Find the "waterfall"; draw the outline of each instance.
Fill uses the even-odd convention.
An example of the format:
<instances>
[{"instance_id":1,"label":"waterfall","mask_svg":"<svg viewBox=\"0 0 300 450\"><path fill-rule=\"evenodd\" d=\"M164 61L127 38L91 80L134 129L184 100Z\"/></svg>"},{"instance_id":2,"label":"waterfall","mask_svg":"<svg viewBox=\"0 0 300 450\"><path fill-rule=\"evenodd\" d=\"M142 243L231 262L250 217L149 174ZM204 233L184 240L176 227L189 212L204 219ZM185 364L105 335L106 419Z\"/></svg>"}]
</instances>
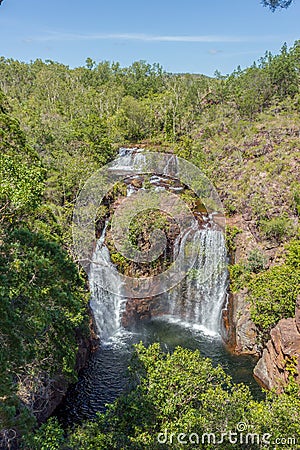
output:
<instances>
[{"instance_id":1,"label":"waterfall","mask_svg":"<svg viewBox=\"0 0 300 450\"><path fill-rule=\"evenodd\" d=\"M200 231L201 250L194 268L198 271L195 278L196 291L198 291L198 307L195 308L195 322L216 333L220 332L220 324L221 312L226 296L227 278L227 255L224 236L223 232L215 229L208 229ZM190 282L188 292L188 298L192 297L189 290L193 288L193 283Z\"/></svg>"},{"instance_id":2,"label":"waterfall","mask_svg":"<svg viewBox=\"0 0 300 450\"><path fill-rule=\"evenodd\" d=\"M100 238L99 239L93 256L89 274L89 280L91 295L90 305L93 312L96 327L100 337L105 341L121 330L121 321L126 299L122 295L122 286L119 278L117 275L117 270L111 262L108 248L104 244L107 226L107 222L106 222ZM110 267L110 276L107 280L107 275L103 277L103 267L109 265ZM116 286L119 295L110 292L109 287L110 284ZM105 289L106 286L102 287L104 279L107 284L107 289Z\"/></svg>"},{"instance_id":3,"label":"waterfall","mask_svg":"<svg viewBox=\"0 0 300 450\"><path fill-rule=\"evenodd\" d=\"M211 213L205 220L204 225L195 233L194 238L200 242L200 249L195 264L181 283L159 297L167 304L166 318L203 332L209 335L220 335L221 317L221 311L225 302L227 283L227 259L224 235L216 226ZM123 287L117 274L117 270L111 262L109 252L104 243L107 223L98 242L93 257L93 261L90 267L89 279L91 292L91 305L99 335L104 341L117 334L122 328L121 322L127 299L123 296L124 292ZM122 148L119 155L123 157L122 164L115 164L116 170L126 169L143 162L144 156L140 150ZM103 267L110 264L110 278L106 277L107 291L103 285ZM150 179L151 184L158 185L163 178L155 175ZM131 196L137 188L130 184L127 187L127 196ZM174 259L176 259L180 243L177 239L174 246ZM109 285L117 286L117 294L110 292ZM167 164L174 164L172 156ZM172 188L179 191L181 187Z\"/></svg>"},{"instance_id":4,"label":"waterfall","mask_svg":"<svg viewBox=\"0 0 300 450\"><path fill-rule=\"evenodd\" d=\"M225 301L227 284L228 279L226 267L227 263L227 256L224 237L223 233L214 227L200 230L194 237L200 240L200 250L194 266L190 271L184 281L166 294L170 313L169 320L174 321L179 321L184 325L191 326L195 329L200 330L209 335L220 335L221 322L221 312Z\"/></svg>"}]
</instances>

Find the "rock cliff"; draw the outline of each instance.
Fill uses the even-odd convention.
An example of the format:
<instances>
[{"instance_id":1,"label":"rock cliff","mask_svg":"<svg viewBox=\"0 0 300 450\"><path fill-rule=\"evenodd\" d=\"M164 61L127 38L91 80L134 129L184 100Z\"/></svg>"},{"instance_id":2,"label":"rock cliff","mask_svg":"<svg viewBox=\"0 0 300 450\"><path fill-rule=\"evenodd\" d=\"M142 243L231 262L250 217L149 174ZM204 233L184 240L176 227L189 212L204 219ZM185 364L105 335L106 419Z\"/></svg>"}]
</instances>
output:
<instances>
[{"instance_id":1,"label":"rock cliff","mask_svg":"<svg viewBox=\"0 0 300 450\"><path fill-rule=\"evenodd\" d=\"M263 353L254 370L254 374L259 383L264 387L268 389L276 388L279 393L287 383L290 376L292 376L300 386L300 296L297 301L296 308L295 318L281 319L271 332L271 337L263 351Z\"/></svg>"}]
</instances>

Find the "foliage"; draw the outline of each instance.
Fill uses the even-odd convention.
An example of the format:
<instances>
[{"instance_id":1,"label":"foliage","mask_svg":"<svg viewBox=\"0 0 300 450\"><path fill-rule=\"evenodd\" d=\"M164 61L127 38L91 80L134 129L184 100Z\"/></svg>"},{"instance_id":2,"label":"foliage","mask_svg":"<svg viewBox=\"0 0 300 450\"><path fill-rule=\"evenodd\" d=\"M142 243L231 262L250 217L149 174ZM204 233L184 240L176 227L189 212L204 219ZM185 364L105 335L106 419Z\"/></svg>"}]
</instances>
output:
<instances>
[{"instance_id":1,"label":"foliage","mask_svg":"<svg viewBox=\"0 0 300 450\"><path fill-rule=\"evenodd\" d=\"M266 259L263 253L259 249L255 248L250 252L246 261L242 261L238 263L230 265L228 267L230 278L230 288L232 292L236 292L245 287L247 287L254 275L264 270L266 265Z\"/></svg>"},{"instance_id":2,"label":"foliage","mask_svg":"<svg viewBox=\"0 0 300 450\"><path fill-rule=\"evenodd\" d=\"M235 239L238 234L242 232L242 230L235 226L226 226L226 246L229 253L233 253L236 249L236 244Z\"/></svg>"},{"instance_id":3,"label":"foliage","mask_svg":"<svg viewBox=\"0 0 300 450\"><path fill-rule=\"evenodd\" d=\"M74 380L74 370L77 345L75 334L75 328L82 328L85 316L84 287L75 266L60 247L56 244L46 240L41 236L24 229L16 230L4 236L0 248L0 272L1 354L0 358L3 364L0 377L2 385L7 386L12 397L8 396L8 390L0 407L0 415L2 410L7 410L7 406L14 402L14 392L18 393L14 378L21 380L27 376L26 371L30 370L32 375L37 379L45 373L49 377L64 373L64 377ZM11 422L12 416L2 420L2 426L6 426ZM15 414L12 408L11 415Z\"/></svg>"},{"instance_id":4,"label":"foliage","mask_svg":"<svg viewBox=\"0 0 300 450\"><path fill-rule=\"evenodd\" d=\"M255 249L251 250L248 256L246 265L246 269L254 273L258 273L263 270L265 269L266 263L266 259L264 255L259 249L255 248Z\"/></svg>"},{"instance_id":5,"label":"foliage","mask_svg":"<svg viewBox=\"0 0 300 450\"><path fill-rule=\"evenodd\" d=\"M254 322L267 338L269 332L281 318L294 317L296 299L300 292L299 280L300 278L299 260L300 250L300 244L299 239L291 242L287 249L287 253L284 264L272 267L268 270L259 274L250 281L249 286L249 291L252 304L251 315Z\"/></svg>"},{"instance_id":6,"label":"foliage","mask_svg":"<svg viewBox=\"0 0 300 450\"><path fill-rule=\"evenodd\" d=\"M251 278L251 274L249 270L245 267L245 264L241 263L237 263L228 266L230 281L230 290L233 292L237 292L241 289L247 286L247 285Z\"/></svg>"},{"instance_id":7,"label":"foliage","mask_svg":"<svg viewBox=\"0 0 300 450\"><path fill-rule=\"evenodd\" d=\"M286 237L291 237L294 231L293 226L293 222L286 215L281 217L274 217L269 220L263 219L260 223L260 228L262 232L263 232L267 239L274 240L277 242L282 242Z\"/></svg>"},{"instance_id":8,"label":"foliage","mask_svg":"<svg viewBox=\"0 0 300 450\"><path fill-rule=\"evenodd\" d=\"M148 243L149 245L149 240L151 233L158 229L163 230L168 227L167 215L157 210L153 211L144 211L140 213L135 216L135 221L132 221L129 228L129 238L133 245L138 249L139 249L141 245Z\"/></svg>"},{"instance_id":9,"label":"foliage","mask_svg":"<svg viewBox=\"0 0 300 450\"><path fill-rule=\"evenodd\" d=\"M109 222L108 231L106 237L106 244L110 252L111 261L117 266L118 270L126 275L140 277L149 274L153 275L167 268L172 261L173 254L172 247L172 243L174 240L174 233L179 234L179 229L175 222L170 216L155 209L153 210L149 209L136 214L134 218L130 223L128 231L128 242L125 242L123 250L124 254L118 251L110 234L110 224ZM139 251L142 249L144 254L154 248L158 242L157 230L162 230L161 238L166 237L166 246L164 252L158 253L159 257L147 261L147 259L141 263L134 262L129 256L132 249ZM158 244L157 250L161 250Z\"/></svg>"},{"instance_id":10,"label":"foliage","mask_svg":"<svg viewBox=\"0 0 300 450\"><path fill-rule=\"evenodd\" d=\"M0 208L2 215L2 221L5 217L13 215L18 211L18 214L23 214L29 209L36 207L41 200L41 195L44 189L43 180L44 172L37 154L26 144L25 134L20 129L18 121L11 119L4 110L0 115L0 165L1 169L0 176Z\"/></svg>"},{"instance_id":11,"label":"foliage","mask_svg":"<svg viewBox=\"0 0 300 450\"><path fill-rule=\"evenodd\" d=\"M202 75L180 74L174 75L165 73L159 65L138 61L127 67L105 61L98 63L88 58L86 67L71 69L59 63L37 60L29 64L5 58L0 58L0 86L8 97L13 114L20 122L28 140L37 152L46 170L45 198L57 212L57 220L62 232L65 245L72 246L68 226L76 193L92 173L115 156L117 147L125 144L142 144L153 149L166 149L186 158L200 167L216 186L224 200L224 207L229 215L241 213L246 204L251 206L250 214L257 224L262 220L270 220L276 215L281 216L286 212L290 219L297 211L289 187L297 182L296 174L299 120L299 41L289 49L284 44L278 56L267 52L258 62L243 70L239 68L230 75L209 78ZM269 186L268 190L264 189L261 181Z\"/></svg>"},{"instance_id":12,"label":"foliage","mask_svg":"<svg viewBox=\"0 0 300 450\"><path fill-rule=\"evenodd\" d=\"M239 69L230 76L232 77L227 80L233 90L233 98L236 104L236 106L242 116L252 118L259 112L263 110L269 103L271 92L271 83L270 78L267 72L262 70L255 65L243 71Z\"/></svg>"},{"instance_id":13,"label":"foliage","mask_svg":"<svg viewBox=\"0 0 300 450\"><path fill-rule=\"evenodd\" d=\"M20 435L29 431L35 422L34 412L36 402L44 407L47 401L38 390L50 386L55 379L63 376L65 380L73 380L77 377L74 371L77 349L76 332L83 334L87 332L86 307L87 300L83 281L78 272L77 268L60 244L62 240L61 231L49 206L43 204L43 199L45 170L37 154L28 143L16 120L11 118L3 107L0 116L1 129L0 133L1 167L0 208L1 212L0 229L0 376L0 440L6 440L13 436L13 446Z\"/></svg>"},{"instance_id":14,"label":"foliage","mask_svg":"<svg viewBox=\"0 0 300 450\"><path fill-rule=\"evenodd\" d=\"M59 450L62 446L64 442L64 431L61 427L56 418L50 418L47 422L40 427L37 433L28 435L26 438L26 447L35 450L35 449L42 450Z\"/></svg>"},{"instance_id":15,"label":"foliage","mask_svg":"<svg viewBox=\"0 0 300 450\"><path fill-rule=\"evenodd\" d=\"M2 324L1 329L4 342L2 349L16 369L34 359L41 360L42 367L44 363L51 374L61 370L71 374L74 365L74 358L76 351L76 343L73 329L81 324L84 306L82 302L83 285L75 266L60 247L56 244L46 240L40 235L32 233L27 229L15 230L6 237L0 248L1 268L1 308ZM65 338L64 342L60 342L57 337L63 333Z\"/></svg>"},{"instance_id":16,"label":"foliage","mask_svg":"<svg viewBox=\"0 0 300 450\"><path fill-rule=\"evenodd\" d=\"M216 186L228 215L243 214L256 228L258 239L265 238L281 243L291 239L299 216L298 174L300 90L299 86L300 40L288 49L285 44L277 56L268 52L250 68L235 70L233 74L211 78L200 75L165 73L159 65L138 61L127 67L105 61L97 63L88 57L86 66L73 69L57 62L36 60L28 64L0 57L0 261L1 332L0 369L1 425L28 434L34 420L29 406L20 401L20 387L25 380L33 380L33 394L40 381L61 375L72 379L76 349L75 331L86 326L86 294L83 281L70 257L72 240L70 229L74 204L78 191L93 172L114 158L118 147L127 143L157 150L172 151L200 167ZM244 416L261 431L271 429L275 436L287 430L295 432L298 423L292 424L291 416L297 417L299 406L293 396L270 397L266 404L253 404L248 389L232 386L220 368L213 368L210 362L180 349L172 356L163 356L157 347L148 350L138 349L139 361L136 371L141 380L140 385L120 400L104 415L69 434L65 443L59 426L54 420L42 427L28 448L68 446L74 448L154 448L153 433L164 430L167 423L173 431L181 427L201 431L213 424L219 429L228 429ZM291 241L284 264L265 270L263 256L257 249L248 255L248 259L230 267L233 290L249 284L253 320L265 334L281 318L292 314L299 283L299 241ZM226 232L228 252L235 252L238 227L229 227ZM112 250L112 260L126 271L131 269L123 256ZM189 192L182 193L183 200L193 207L198 207ZM109 213L107 205L99 210L98 219L102 223ZM125 194L125 185L117 185L111 197ZM132 225L133 241L138 245L138 229ZM266 2L272 7L287 6L286 2Z\"/></svg>"},{"instance_id":17,"label":"foliage","mask_svg":"<svg viewBox=\"0 0 300 450\"><path fill-rule=\"evenodd\" d=\"M273 12L278 8L287 8L292 4L293 0L262 0L263 7L264 6L269 7Z\"/></svg>"},{"instance_id":18,"label":"foliage","mask_svg":"<svg viewBox=\"0 0 300 450\"><path fill-rule=\"evenodd\" d=\"M139 450L146 449L153 450L174 448L201 449L215 449L218 441L218 447L225 450L236 449L256 450L264 448L249 436L250 441L239 441L249 433L255 433L261 436L266 433L270 433L269 439L293 437L298 438L300 430L299 420L300 402L296 386L291 382L284 393L279 396L272 392L267 395L265 400L255 401L247 387L243 385L234 385L220 366L213 367L209 359L202 358L198 352L177 347L172 354L164 354L157 343L146 348L139 343L130 366L133 385L129 392L120 397L104 414L99 414L95 421L90 421L68 432L64 443L60 448L97 450L126 448ZM58 424L52 421L36 432L35 443L30 450L38 449L37 443L42 443L45 435L52 435ZM228 440L228 432L237 433L238 438L235 442ZM246 423L242 438L237 428L241 422ZM296 448L296 440L285 446L286 450ZM215 433L216 442L208 441L208 433ZM220 443L221 433L225 433L224 441ZM61 436L62 431L57 429L57 437ZM186 440L185 444L179 444L180 440Z\"/></svg>"}]
</instances>

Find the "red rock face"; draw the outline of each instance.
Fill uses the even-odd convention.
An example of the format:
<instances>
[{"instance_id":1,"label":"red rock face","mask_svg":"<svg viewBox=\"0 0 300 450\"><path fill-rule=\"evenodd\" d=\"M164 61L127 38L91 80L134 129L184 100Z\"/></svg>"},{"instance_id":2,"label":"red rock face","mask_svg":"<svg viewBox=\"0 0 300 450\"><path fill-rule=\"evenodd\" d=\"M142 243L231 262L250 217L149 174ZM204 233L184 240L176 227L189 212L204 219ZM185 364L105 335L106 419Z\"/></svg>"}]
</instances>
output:
<instances>
[{"instance_id":1,"label":"red rock face","mask_svg":"<svg viewBox=\"0 0 300 450\"><path fill-rule=\"evenodd\" d=\"M267 389L277 388L277 392L281 392L286 384L291 373L288 369L292 366L294 379L300 384L300 298L297 299L295 318L281 319L271 332L271 338L268 342L266 347L263 351L262 357L258 362L254 370L254 375L260 384Z\"/></svg>"},{"instance_id":2,"label":"red rock face","mask_svg":"<svg viewBox=\"0 0 300 450\"><path fill-rule=\"evenodd\" d=\"M295 316L296 326L298 330L299 334L300 332L300 297L297 298L296 307L296 311Z\"/></svg>"}]
</instances>

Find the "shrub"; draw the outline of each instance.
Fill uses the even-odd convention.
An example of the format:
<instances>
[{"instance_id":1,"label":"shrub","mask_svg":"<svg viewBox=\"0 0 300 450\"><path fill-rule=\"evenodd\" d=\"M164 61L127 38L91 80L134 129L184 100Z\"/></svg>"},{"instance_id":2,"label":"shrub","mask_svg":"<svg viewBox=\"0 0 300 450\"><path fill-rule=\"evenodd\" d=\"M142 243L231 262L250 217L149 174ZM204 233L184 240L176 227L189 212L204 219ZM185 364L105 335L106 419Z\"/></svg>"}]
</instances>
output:
<instances>
[{"instance_id":1,"label":"shrub","mask_svg":"<svg viewBox=\"0 0 300 450\"><path fill-rule=\"evenodd\" d=\"M35 450L59 450L64 442L64 431L60 425L57 419L52 417L37 430L35 434L27 435L24 439L24 444L26 449Z\"/></svg>"},{"instance_id":2,"label":"shrub","mask_svg":"<svg viewBox=\"0 0 300 450\"><path fill-rule=\"evenodd\" d=\"M292 236L294 230L292 221L286 216L279 217L275 217L269 220L261 220L260 225L260 229L263 233L267 239L277 241L278 243L282 242L286 238Z\"/></svg>"},{"instance_id":3,"label":"shrub","mask_svg":"<svg viewBox=\"0 0 300 450\"><path fill-rule=\"evenodd\" d=\"M232 292L236 292L246 286L250 278L250 273L245 269L245 265L240 263L238 264L230 265L228 269L229 270L230 282L230 288Z\"/></svg>"},{"instance_id":4,"label":"shrub","mask_svg":"<svg viewBox=\"0 0 300 450\"><path fill-rule=\"evenodd\" d=\"M294 316L296 299L300 292L300 286L299 282L300 276L300 240L295 240L288 246L287 251L286 260L284 264L277 266L257 275L250 281L249 286L250 299L252 303L251 312L252 319L262 332L267 339L269 332L277 323L280 319Z\"/></svg>"},{"instance_id":5,"label":"shrub","mask_svg":"<svg viewBox=\"0 0 300 450\"><path fill-rule=\"evenodd\" d=\"M246 265L246 269L251 272L255 273L259 273L261 271L265 269L266 263L266 259L263 253L258 249L253 249L249 254L248 259Z\"/></svg>"},{"instance_id":6,"label":"shrub","mask_svg":"<svg viewBox=\"0 0 300 450\"><path fill-rule=\"evenodd\" d=\"M254 400L248 387L241 384L235 386L220 366L214 367L209 359L202 358L198 352L177 347L172 354L164 354L157 343L145 348L142 344L138 344L130 368L132 379L136 381L129 392L118 398L116 402L109 406L106 413L98 415L94 421L89 421L69 431L64 442L61 428L53 420L42 426L33 439L34 445L27 447L26 450L48 449L105 450L131 449L135 450L188 449L211 450L217 448L223 450L240 450L245 449L258 450L266 447L252 441L245 445L245 432L243 442L229 440L227 435L237 430L237 424L244 423L249 424L249 433L268 436L272 439L299 435L300 429L299 413L300 407L299 391L295 382L291 381L284 393L279 396L274 392L268 393L265 400L258 401ZM207 442L200 438L209 432L215 433L218 440L223 432L226 437L219 442ZM287 450L296 449L296 437L294 442L283 446ZM198 442L187 437L192 434L200 437ZM178 442L177 437L185 437L185 446ZM165 444L158 441L158 436L165 437ZM172 434L175 438L170 441Z\"/></svg>"},{"instance_id":7,"label":"shrub","mask_svg":"<svg viewBox=\"0 0 300 450\"><path fill-rule=\"evenodd\" d=\"M229 253L233 253L236 249L236 246L235 239L238 234L242 232L242 230L235 226L227 226L226 229L226 247Z\"/></svg>"}]
</instances>

